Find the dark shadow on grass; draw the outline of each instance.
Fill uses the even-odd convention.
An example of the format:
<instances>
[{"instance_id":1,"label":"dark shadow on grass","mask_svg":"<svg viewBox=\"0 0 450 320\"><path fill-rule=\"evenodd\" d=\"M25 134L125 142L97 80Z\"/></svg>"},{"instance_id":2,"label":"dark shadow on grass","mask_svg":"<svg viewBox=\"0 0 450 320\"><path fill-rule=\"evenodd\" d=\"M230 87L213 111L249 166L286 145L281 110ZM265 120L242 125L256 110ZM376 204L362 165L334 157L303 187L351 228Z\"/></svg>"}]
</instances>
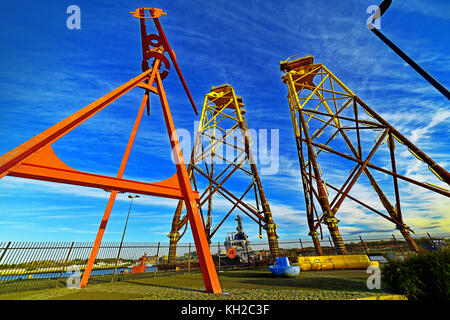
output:
<instances>
[{"instance_id":1,"label":"dark shadow on grass","mask_svg":"<svg viewBox=\"0 0 450 320\"><path fill-rule=\"evenodd\" d=\"M367 275L365 271L355 270L323 270L319 271L306 271L300 272L299 278L314 278L323 277L338 278L361 279L366 279ZM248 270L250 271L245 270L227 271L220 273L221 276L233 278L281 278L271 273L269 269L265 270L261 269Z\"/></svg>"},{"instance_id":2,"label":"dark shadow on grass","mask_svg":"<svg viewBox=\"0 0 450 320\"><path fill-rule=\"evenodd\" d=\"M366 282L366 278L358 274L352 275L353 274L338 273L334 275L327 272L314 271L306 273L302 273L298 276L294 278L282 277L276 276L269 272L231 272L222 274L222 278L225 282L227 277L235 285L244 284L249 284L263 288L284 289L318 289L325 290L369 292L375 292L367 288Z\"/></svg>"},{"instance_id":3,"label":"dark shadow on grass","mask_svg":"<svg viewBox=\"0 0 450 320\"><path fill-rule=\"evenodd\" d=\"M235 278L276 278L276 276L269 272L263 272L257 273L253 271L254 272L238 271L240 272L235 271L231 272L232 271L223 271L225 272L218 274L222 277Z\"/></svg>"},{"instance_id":4,"label":"dark shadow on grass","mask_svg":"<svg viewBox=\"0 0 450 320\"><path fill-rule=\"evenodd\" d=\"M195 289L189 288L172 286L162 285L152 284L139 282L127 280L124 280L123 283L127 283L139 285L144 286L156 287L169 289L173 289L178 290L195 292L206 293L206 291L204 290Z\"/></svg>"},{"instance_id":5,"label":"dark shadow on grass","mask_svg":"<svg viewBox=\"0 0 450 320\"><path fill-rule=\"evenodd\" d=\"M270 278L265 281L261 279L246 279L241 283L244 283L268 287L275 289L281 289L285 288L294 289L313 289L345 291L366 291L371 292L373 291L368 289L365 282L357 279L345 279L339 278L320 277L316 278Z\"/></svg>"}]
</instances>

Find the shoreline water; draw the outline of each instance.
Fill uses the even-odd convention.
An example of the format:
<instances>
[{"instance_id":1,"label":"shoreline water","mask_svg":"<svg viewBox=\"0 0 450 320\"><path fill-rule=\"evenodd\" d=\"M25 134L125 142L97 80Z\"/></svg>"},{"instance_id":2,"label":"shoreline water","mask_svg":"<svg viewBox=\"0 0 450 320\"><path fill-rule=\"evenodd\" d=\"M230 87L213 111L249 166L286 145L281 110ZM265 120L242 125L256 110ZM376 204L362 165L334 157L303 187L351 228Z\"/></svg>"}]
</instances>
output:
<instances>
[{"instance_id":1,"label":"shoreline water","mask_svg":"<svg viewBox=\"0 0 450 320\"><path fill-rule=\"evenodd\" d=\"M77 272L84 272L84 265L83 268L75 269L78 271L70 271L72 272L63 271L61 274L61 269L54 272L42 271L41 272L31 271L23 273L5 274L0 275L0 282L15 280L39 279L66 278L73 276ZM91 276L114 274L114 268L109 267L105 268L99 267L101 268L94 268L91 272ZM118 267L116 273L117 274L132 274L132 267ZM145 272L155 272L155 266L146 266ZM64 267L66 271L71 266L68 267Z\"/></svg>"}]
</instances>

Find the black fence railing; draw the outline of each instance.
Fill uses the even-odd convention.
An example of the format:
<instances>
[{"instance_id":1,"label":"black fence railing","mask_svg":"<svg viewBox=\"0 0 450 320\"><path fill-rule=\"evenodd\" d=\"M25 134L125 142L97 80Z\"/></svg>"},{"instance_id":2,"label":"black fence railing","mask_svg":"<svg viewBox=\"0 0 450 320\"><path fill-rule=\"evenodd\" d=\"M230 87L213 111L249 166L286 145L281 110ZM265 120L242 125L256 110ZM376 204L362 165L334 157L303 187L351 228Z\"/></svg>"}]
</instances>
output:
<instances>
[{"instance_id":1,"label":"black fence railing","mask_svg":"<svg viewBox=\"0 0 450 320\"><path fill-rule=\"evenodd\" d=\"M0 242L0 294L22 291L68 286L76 286L84 271L93 243L89 242ZM90 283L116 281L132 278L164 276L175 274L179 272L199 272L199 266L194 243L179 243L177 247L177 257L175 263L168 264L169 243L128 242L121 244L117 242L103 242L100 247L90 278ZM251 241L248 247L239 250L236 258L228 258L223 243L217 242L211 242L210 248L216 267L218 271L266 266L274 261L270 258L269 244L265 241ZM362 236L344 241L349 254L366 254L370 256L381 256L387 259L403 258L413 254L405 241L394 236L387 238L363 238ZM289 257L291 262L296 262L298 256L316 255L312 240L297 239L279 240L280 255ZM414 239L421 250L440 250L450 243L448 235L431 236L428 234L422 237L416 236ZM337 254L331 239L325 238L320 241L324 255L332 255ZM145 262L140 258L145 257Z\"/></svg>"}]
</instances>

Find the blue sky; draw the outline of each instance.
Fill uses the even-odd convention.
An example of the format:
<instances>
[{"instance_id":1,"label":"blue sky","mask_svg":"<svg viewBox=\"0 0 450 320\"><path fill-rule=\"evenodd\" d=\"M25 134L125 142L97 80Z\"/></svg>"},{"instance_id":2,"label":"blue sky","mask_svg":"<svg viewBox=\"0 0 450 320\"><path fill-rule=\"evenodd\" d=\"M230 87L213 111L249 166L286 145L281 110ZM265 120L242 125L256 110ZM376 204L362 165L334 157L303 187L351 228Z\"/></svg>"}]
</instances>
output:
<instances>
[{"instance_id":1,"label":"blue sky","mask_svg":"<svg viewBox=\"0 0 450 320\"><path fill-rule=\"evenodd\" d=\"M198 108L212 86L229 83L244 100L248 125L254 129L279 129L280 169L277 175L262 175L261 179L272 209L280 239L308 238L297 156L287 99L287 87L281 82L280 61L294 55L313 55L316 62L323 63L365 102L445 168L450 168L450 110L448 101L370 32L365 25L368 15L365 9L375 1L348 1L337 3L332 1L267 1L76 1L25 1L2 4L0 36L0 155L5 153L110 91L140 73L141 51L139 24L128 12L143 6L161 7L168 14L160 19ZM94 240L109 195L100 190L7 177L0 180L0 241ZM381 22L380 30L444 85L450 88L450 65L449 54L450 5L446 0L425 4L420 1L394 1ZM52 145L55 152L65 163L78 170L115 176L143 93L136 89ZM143 119L124 177L152 182L168 178L175 170L170 158L170 149L158 101L152 97L152 115ZM405 222L420 234L450 232L449 214L450 202L444 197L406 185L402 190ZM166 241L176 201L142 196L134 202L126 237L128 241ZM343 206L340 227L345 239L360 234L369 236L397 234L392 224L346 200ZM195 115L176 76L173 71L164 82L176 127L194 132ZM103 240L119 242L129 205L127 195L118 196ZM445 187L406 151L401 154L400 172ZM67 8L72 3L81 8L81 30L66 29ZM252 241L258 238L257 226L244 216L244 225ZM357 185L354 192L363 199L373 202L373 197L365 185ZM212 241L222 241L226 232L234 231L235 223L231 219ZM217 216L226 208L218 205ZM183 241L191 241L189 231ZM330 176L342 174L336 169Z\"/></svg>"}]
</instances>

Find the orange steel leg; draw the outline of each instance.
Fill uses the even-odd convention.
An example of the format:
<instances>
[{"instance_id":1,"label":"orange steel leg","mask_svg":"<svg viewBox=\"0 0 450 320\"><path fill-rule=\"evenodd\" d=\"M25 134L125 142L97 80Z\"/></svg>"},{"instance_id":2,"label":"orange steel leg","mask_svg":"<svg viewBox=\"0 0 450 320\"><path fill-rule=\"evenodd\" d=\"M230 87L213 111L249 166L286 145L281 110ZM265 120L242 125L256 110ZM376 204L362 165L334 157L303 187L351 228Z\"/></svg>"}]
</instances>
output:
<instances>
[{"instance_id":1,"label":"orange steel leg","mask_svg":"<svg viewBox=\"0 0 450 320\"><path fill-rule=\"evenodd\" d=\"M218 294L222 292L197 206L198 192L193 191L184 161L162 82L162 77L159 72L161 58L167 69L169 61L159 51L168 51L195 111L195 106L180 71L173 52L168 44L158 20L156 25L161 34L164 48L159 48L156 53L151 50L144 50L145 63L150 58L154 58L152 67L145 70L141 74L82 109L0 157L0 179L7 175L26 178L112 190L84 273L80 285L81 289L86 287L109 219L112 208L118 192L130 192L162 197L184 200L192 230L193 235L207 292ZM146 90L137 116L116 178L78 171L71 168L65 164L54 154L51 144L106 107L111 103L135 87L139 87ZM123 175L142 116L149 99L150 91L159 95L176 164L177 174L168 179L154 183L147 183L122 179ZM143 33L144 47L151 37ZM157 81L157 89L152 85Z\"/></svg>"},{"instance_id":2,"label":"orange steel leg","mask_svg":"<svg viewBox=\"0 0 450 320\"><path fill-rule=\"evenodd\" d=\"M184 196L184 200L197 252L205 286L207 292L221 295L222 291L218 278L210 251L209 245L206 236L198 209L195 197L186 168L173 121L159 73L156 77L158 92L169 136L175 163L177 168L177 172L181 190Z\"/></svg>"},{"instance_id":3,"label":"orange steel leg","mask_svg":"<svg viewBox=\"0 0 450 320\"><path fill-rule=\"evenodd\" d=\"M103 218L92 249L90 255L86 268L81 281L80 286L82 288L86 287L92 268L96 258L107 223L115 200L117 193L114 189L111 193ZM145 94L143 99L137 116L121 163L117 176L118 179L122 178L136 135L142 116L149 98L148 94Z\"/></svg>"},{"instance_id":4,"label":"orange steel leg","mask_svg":"<svg viewBox=\"0 0 450 320\"><path fill-rule=\"evenodd\" d=\"M210 293L219 294L222 292L203 226L196 203L197 199L192 188L176 133L166 96L158 70L159 61L156 61L151 77L150 87L155 78L155 74L160 99L176 165L179 184L185 203L196 247L203 276L206 292ZM79 287L83 288L87 285L102 239L117 193L114 189L111 194L94 244L84 273ZM122 178L131 149L144 111L148 100L148 94L146 94L142 102L118 173L117 178Z\"/></svg>"}]
</instances>

